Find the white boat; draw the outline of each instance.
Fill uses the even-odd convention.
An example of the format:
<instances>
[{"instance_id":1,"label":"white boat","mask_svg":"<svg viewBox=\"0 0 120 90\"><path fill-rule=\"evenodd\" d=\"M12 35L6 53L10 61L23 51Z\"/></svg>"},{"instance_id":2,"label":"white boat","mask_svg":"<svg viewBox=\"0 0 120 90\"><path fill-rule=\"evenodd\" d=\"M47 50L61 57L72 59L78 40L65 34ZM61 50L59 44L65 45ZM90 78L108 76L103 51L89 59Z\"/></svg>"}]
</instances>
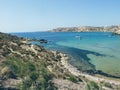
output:
<instances>
[{"instance_id":1,"label":"white boat","mask_svg":"<svg viewBox=\"0 0 120 90\"><path fill-rule=\"evenodd\" d=\"M80 35L76 35L75 38L80 39L81 39L81 36Z\"/></svg>"}]
</instances>

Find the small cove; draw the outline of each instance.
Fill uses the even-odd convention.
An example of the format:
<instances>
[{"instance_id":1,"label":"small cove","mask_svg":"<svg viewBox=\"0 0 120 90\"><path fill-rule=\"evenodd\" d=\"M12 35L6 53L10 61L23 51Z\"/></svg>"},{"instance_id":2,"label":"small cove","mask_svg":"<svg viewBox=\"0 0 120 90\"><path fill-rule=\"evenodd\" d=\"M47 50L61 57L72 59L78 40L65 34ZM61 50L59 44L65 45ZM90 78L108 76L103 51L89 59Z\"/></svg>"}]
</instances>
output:
<instances>
[{"instance_id":1,"label":"small cove","mask_svg":"<svg viewBox=\"0 0 120 90\"><path fill-rule=\"evenodd\" d=\"M71 59L70 58L70 63L77 67L82 69L85 70L93 69L101 70L106 73L116 76L120 76L120 54L119 56L120 50L119 48L120 44L120 37L116 35L112 35L112 33L98 32L80 32L82 33L74 32L70 32L66 33L64 32L60 33L59 31L58 33L52 32L54 33L48 32L34 32L30 33L15 33L15 35L29 38L43 39L43 38L48 40L49 41L48 44L42 44L44 47L50 50L55 50L68 54L68 55ZM81 37L81 39L74 37L78 35ZM41 44L37 42L37 44L41 45Z\"/></svg>"}]
</instances>

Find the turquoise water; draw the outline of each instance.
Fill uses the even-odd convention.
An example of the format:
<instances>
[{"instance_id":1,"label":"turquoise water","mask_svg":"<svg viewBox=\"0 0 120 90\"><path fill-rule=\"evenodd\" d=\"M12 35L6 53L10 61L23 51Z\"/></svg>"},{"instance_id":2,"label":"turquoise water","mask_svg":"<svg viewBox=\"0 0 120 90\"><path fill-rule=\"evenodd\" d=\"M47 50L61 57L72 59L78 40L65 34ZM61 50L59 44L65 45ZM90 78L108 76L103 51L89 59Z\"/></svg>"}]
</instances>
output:
<instances>
[{"instance_id":1,"label":"turquoise water","mask_svg":"<svg viewBox=\"0 0 120 90\"><path fill-rule=\"evenodd\" d=\"M47 39L49 41L48 44L41 44L46 48L51 50L55 50L63 52L69 55L71 59L70 58L70 63L71 63L79 68L84 70L88 70L92 69L101 70L106 73L117 76L120 76L120 47L120 36L114 35L111 34L113 33L97 32L83 32L79 33L75 32L66 33L64 32L60 33L52 32L54 33L48 32L35 32L31 33L15 33L15 35L16 35L29 38L43 39ZM76 36L80 36L80 38L76 38ZM40 43L36 42L36 43L41 45Z\"/></svg>"}]
</instances>

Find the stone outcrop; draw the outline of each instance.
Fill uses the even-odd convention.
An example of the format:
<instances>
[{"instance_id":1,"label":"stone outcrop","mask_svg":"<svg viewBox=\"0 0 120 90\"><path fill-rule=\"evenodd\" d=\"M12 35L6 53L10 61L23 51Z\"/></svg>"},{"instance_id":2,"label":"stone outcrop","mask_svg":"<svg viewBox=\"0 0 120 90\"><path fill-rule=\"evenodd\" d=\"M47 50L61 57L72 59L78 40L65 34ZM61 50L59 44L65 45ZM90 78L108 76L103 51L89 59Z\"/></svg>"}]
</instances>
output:
<instances>
[{"instance_id":1,"label":"stone outcrop","mask_svg":"<svg viewBox=\"0 0 120 90\"><path fill-rule=\"evenodd\" d=\"M120 34L120 30L118 30L114 33L119 34Z\"/></svg>"},{"instance_id":2,"label":"stone outcrop","mask_svg":"<svg viewBox=\"0 0 120 90\"><path fill-rule=\"evenodd\" d=\"M120 36L120 26L119 24L117 31L113 32L116 34L119 34Z\"/></svg>"}]
</instances>

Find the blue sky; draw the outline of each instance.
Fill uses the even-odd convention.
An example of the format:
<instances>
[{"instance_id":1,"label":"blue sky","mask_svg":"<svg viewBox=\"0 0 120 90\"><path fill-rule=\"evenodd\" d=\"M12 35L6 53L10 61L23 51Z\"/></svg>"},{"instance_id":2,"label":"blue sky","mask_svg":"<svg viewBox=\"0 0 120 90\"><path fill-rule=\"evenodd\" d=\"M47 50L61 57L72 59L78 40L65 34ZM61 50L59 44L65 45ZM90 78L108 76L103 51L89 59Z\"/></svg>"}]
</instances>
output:
<instances>
[{"instance_id":1,"label":"blue sky","mask_svg":"<svg viewBox=\"0 0 120 90\"><path fill-rule=\"evenodd\" d=\"M22 32L41 31L50 30L54 28L61 27L83 26L101 26L112 25L116 25L120 24L120 0L0 0L0 31L3 32Z\"/></svg>"}]
</instances>

